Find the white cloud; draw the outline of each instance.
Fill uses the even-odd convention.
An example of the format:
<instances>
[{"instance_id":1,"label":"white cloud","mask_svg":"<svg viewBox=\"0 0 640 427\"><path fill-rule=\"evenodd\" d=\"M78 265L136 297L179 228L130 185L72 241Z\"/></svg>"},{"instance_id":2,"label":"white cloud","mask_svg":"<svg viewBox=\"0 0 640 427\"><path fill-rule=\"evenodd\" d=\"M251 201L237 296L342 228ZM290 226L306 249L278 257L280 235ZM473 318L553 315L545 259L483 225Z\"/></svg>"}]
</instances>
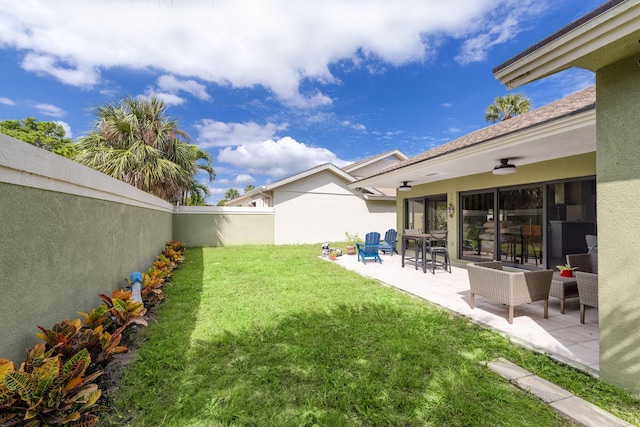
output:
<instances>
[{"instance_id":1,"label":"white cloud","mask_svg":"<svg viewBox=\"0 0 640 427\"><path fill-rule=\"evenodd\" d=\"M525 28L522 24L525 20L542 12L547 6L546 2L537 0L505 0L501 7L496 7L474 26L469 27L472 33L463 35L464 40L462 50L455 58L459 63L465 64L487 60L488 51L494 46L504 43L513 38Z\"/></svg>"},{"instance_id":2,"label":"white cloud","mask_svg":"<svg viewBox=\"0 0 640 427\"><path fill-rule=\"evenodd\" d=\"M326 163L332 163L338 166L343 166L349 163L338 158L335 154L325 148L311 147L297 141L290 137L285 137L277 141L267 140L262 142L245 144L235 147L227 147L219 151L217 159L220 162L230 163L237 167L252 173L269 175L274 178L286 176Z\"/></svg>"},{"instance_id":3,"label":"white cloud","mask_svg":"<svg viewBox=\"0 0 640 427\"><path fill-rule=\"evenodd\" d=\"M99 77L99 70L93 66L80 66L74 62L63 61L52 55L45 55L33 53L28 53L23 60L22 66L25 70L45 74L49 74L62 82L73 86L86 87L90 87L98 83Z\"/></svg>"},{"instance_id":4,"label":"white cloud","mask_svg":"<svg viewBox=\"0 0 640 427\"><path fill-rule=\"evenodd\" d=\"M290 106L307 109L332 103L330 97L317 90L310 92L300 90L303 83L337 84L329 66L342 61L375 72L384 72L384 68L434 58L439 47L437 40L450 35L467 41L458 58L460 62L478 61L485 57L487 49L505 41L515 33L525 10L531 15L535 12L533 0L396 0L328 0L321 2L303 2L294 0L196 1L148 1L114 0L107 2L80 2L72 0L26 0L4 3L0 11L0 38L5 46L16 48L24 53L23 68L38 73L48 74L66 84L82 87L99 85L102 70L118 67L141 70L148 69L166 73L158 79L156 92L176 95L182 91L203 100L210 99L202 83L212 83L240 88L262 85ZM100 21L110 23L107 31L87 16L100 17Z\"/></svg>"},{"instance_id":5,"label":"white cloud","mask_svg":"<svg viewBox=\"0 0 640 427\"><path fill-rule=\"evenodd\" d=\"M12 100L8 98L4 97L0 97L0 104L1 104L9 105L12 106L17 104Z\"/></svg>"},{"instance_id":6,"label":"white cloud","mask_svg":"<svg viewBox=\"0 0 640 427\"><path fill-rule=\"evenodd\" d=\"M449 108L453 107L453 104L448 102L446 102L439 105L445 108Z\"/></svg>"},{"instance_id":7,"label":"white cloud","mask_svg":"<svg viewBox=\"0 0 640 427\"><path fill-rule=\"evenodd\" d=\"M210 98L205 86L193 80L181 80L171 75L163 75L158 78L158 87L161 91L165 91L174 94L180 91L188 93L201 100L209 100Z\"/></svg>"},{"instance_id":8,"label":"white cloud","mask_svg":"<svg viewBox=\"0 0 640 427\"><path fill-rule=\"evenodd\" d=\"M358 131L365 132L366 132L366 126L363 124L358 123L354 123L345 120L342 123L343 126L351 128Z\"/></svg>"},{"instance_id":9,"label":"white cloud","mask_svg":"<svg viewBox=\"0 0 640 427\"><path fill-rule=\"evenodd\" d=\"M154 96L163 102L167 106L173 106L183 104L186 100L175 94L161 92L157 92L152 89L148 89L145 93L145 95L140 95L139 97L148 99L153 96Z\"/></svg>"},{"instance_id":10,"label":"white cloud","mask_svg":"<svg viewBox=\"0 0 640 427\"><path fill-rule=\"evenodd\" d=\"M234 179L234 183L238 185L242 185L246 186L248 184L252 184L256 182L256 181L251 175L247 174L240 174Z\"/></svg>"},{"instance_id":11,"label":"white cloud","mask_svg":"<svg viewBox=\"0 0 640 427\"><path fill-rule=\"evenodd\" d=\"M50 104L44 103L39 103L34 106L40 113L46 115L54 117L61 117L67 114L65 111L58 107Z\"/></svg>"},{"instance_id":12,"label":"white cloud","mask_svg":"<svg viewBox=\"0 0 640 427\"><path fill-rule=\"evenodd\" d=\"M254 122L236 123L226 123L217 121L210 119L205 119L193 126L198 130L199 134L197 138L198 146L202 148L221 147L234 146L259 142L275 138L278 131L287 130L288 124L280 124L268 123L262 126Z\"/></svg>"},{"instance_id":13,"label":"white cloud","mask_svg":"<svg viewBox=\"0 0 640 427\"><path fill-rule=\"evenodd\" d=\"M63 121L58 121L60 120L54 122L56 123L62 127L65 131L65 137L68 138L73 138L73 134L71 130L71 128L69 124Z\"/></svg>"}]
</instances>

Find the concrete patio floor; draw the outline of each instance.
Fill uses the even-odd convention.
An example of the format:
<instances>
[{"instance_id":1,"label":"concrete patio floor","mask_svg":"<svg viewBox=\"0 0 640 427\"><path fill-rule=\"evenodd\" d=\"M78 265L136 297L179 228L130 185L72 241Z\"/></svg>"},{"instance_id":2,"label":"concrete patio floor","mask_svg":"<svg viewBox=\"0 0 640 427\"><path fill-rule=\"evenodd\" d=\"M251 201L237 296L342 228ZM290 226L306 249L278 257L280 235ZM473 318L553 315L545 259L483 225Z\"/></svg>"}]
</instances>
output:
<instances>
[{"instance_id":1,"label":"concrete patio floor","mask_svg":"<svg viewBox=\"0 0 640 427\"><path fill-rule=\"evenodd\" d=\"M401 256L397 255L381 255L383 264L368 261L366 265L362 262L358 262L356 255L343 255L333 262L343 267L436 304L442 307L466 317L483 326L492 328L509 337L513 342L539 352L547 353L551 357L595 376L599 376L599 329L597 308L587 308L584 326L579 321L579 298L568 299L565 303L565 314L560 314L560 300L550 297L548 319L543 318L543 302L538 302L516 306L513 324L507 322L508 307L476 295L476 309L470 309L470 291L467 271L463 264L453 265L451 274L439 268L434 275L429 271L424 274L421 268L415 269L414 264L408 264L403 268L401 264Z\"/></svg>"}]
</instances>

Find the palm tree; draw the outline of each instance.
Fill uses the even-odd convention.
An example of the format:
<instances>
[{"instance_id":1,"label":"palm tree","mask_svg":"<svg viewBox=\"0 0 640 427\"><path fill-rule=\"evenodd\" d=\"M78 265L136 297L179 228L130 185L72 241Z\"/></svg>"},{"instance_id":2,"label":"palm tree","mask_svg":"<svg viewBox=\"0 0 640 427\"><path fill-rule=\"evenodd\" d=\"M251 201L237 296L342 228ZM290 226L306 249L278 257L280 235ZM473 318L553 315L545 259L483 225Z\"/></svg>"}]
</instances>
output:
<instances>
[{"instance_id":1,"label":"palm tree","mask_svg":"<svg viewBox=\"0 0 640 427\"><path fill-rule=\"evenodd\" d=\"M214 179L215 173L211 165L211 156L191 143L189 135L178 127L177 121L166 114L167 109L162 101L155 97L148 100L135 98L128 96L118 102L97 107L95 113L97 117L93 131L78 141L78 154L73 158L78 162L151 193L172 203L177 203L185 198L186 194L192 186L193 178L198 171L202 170L208 173L210 180Z\"/></svg>"},{"instance_id":2,"label":"palm tree","mask_svg":"<svg viewBox=\"0 0 640 427\"><path fill-rule=\"evenodd\" d=\"M240 196L239 191L233 188L228 189L225 194L225 199L227 200L231 200L236 198Z\"/></svg>"},{"instance_id":3,"label":"palm tree","mask_svg":"<svg viewBox=\"0 0 640 427\"><path fill-rule=\"evenodd\" d=\"M511 94L504 96L498 96L493 103L486 108L485 115L485 120L494 123L498 121L503 121L520 114L528 112L530 110L531 104L530 100L522 94L518 93L516 94Z\"/></svg>"},{"instance_id":4,"label":"palm tree","mask_svg":"<svg viewBox=\"0 0 640 427\"><path fill-rule=\"evenodd\" d=\"M249 184L245 186L244 191L245 194L255 189L255 186L251 184Z\"/></svg>"},{"instance_id":5,"label":"palm tree","mask_svg":"<svg viewBox=\"0 0 640 427\"><path fill-rule=\"evenodd\" d=\"M206 197L210 195L209 189L206 185L197 182L193 179L191 188L184 192L184 196L182 200L182 204L188 206L202 206L206 205Z\"/></svg>"}]
</instances>

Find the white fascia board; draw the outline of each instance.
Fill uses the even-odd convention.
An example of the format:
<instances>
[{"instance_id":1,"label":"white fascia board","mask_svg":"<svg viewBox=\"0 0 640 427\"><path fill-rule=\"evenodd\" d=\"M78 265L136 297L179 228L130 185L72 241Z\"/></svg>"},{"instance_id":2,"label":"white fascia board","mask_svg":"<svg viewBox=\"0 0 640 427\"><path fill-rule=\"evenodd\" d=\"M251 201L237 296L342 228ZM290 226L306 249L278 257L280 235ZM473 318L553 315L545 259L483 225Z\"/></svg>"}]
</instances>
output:
<instances>
[{"instance_id":1,"label":"white fascia board","mask_svg":"<svg viewBox=\"0 0 640 427\"><path fill-rule=\"evenodd\" d=\"M372 157L366 162L359 164L355 165L356 167L351 168L351 165L347 165L342 169L351 173L358 170L370 165L378 161L382 160L391 156L396 156L399 161L407 160L408 156L396 149L390 152L382 153L380 155Z\"/></svg>"},{"instance_id":2,"label":"white fascia board","mask_svg":"<svg viewBox=\"0 0 640 427\"><path fill-rule=\"evenodd\" d=\"M640 3L636 1L622 3L556 39L495 73L495 77L509 89L515 88L574 66L582 58L635 32L640 28Z\"/></svg>"}]
</instances>

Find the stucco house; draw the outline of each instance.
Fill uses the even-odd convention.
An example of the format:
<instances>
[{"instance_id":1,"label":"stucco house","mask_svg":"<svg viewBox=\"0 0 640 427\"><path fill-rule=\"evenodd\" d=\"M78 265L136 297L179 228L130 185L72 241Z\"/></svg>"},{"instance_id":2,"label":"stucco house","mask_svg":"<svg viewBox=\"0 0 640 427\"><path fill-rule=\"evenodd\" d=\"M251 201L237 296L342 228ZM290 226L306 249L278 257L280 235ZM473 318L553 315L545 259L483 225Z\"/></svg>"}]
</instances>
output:
<instances>
[{"instance_id":1,"label":"stucco house","mask_svg":"<svg viewBox=\"0 0 640 427\"><path fill-rule=\"evenodd\" d=\"M450 231L450 253L459 261L499 258L515 267L532 269L554 267L564 254L586 250L585 234L597 234L599 265L600 376L604 381L640 393L640 265L635 258L640 226L640 104L640 2L636 0L612 0L494 69L494 75L509 88L517 87L571 67L588 69L596 73L596 85L528 113L480 130L358 181L350 186L398 186L406 180L412 189L397 200L397 228L420 225L428 230L439 216L427 212L437 212L447 205L447 226ZM529 235L520 235L527 253L509 253L509 238L514 227L523 231L528 225Z\"/></svg>"},{"instance_id":2,"label":"stucco house","mask_svg":"<svg viewBox=\"0 0 640 427\"><path fill-rule=\"evenodd\" d=\"M383 234L387 229L395 227L396 217L396 192L394 184L390 188L365 186L351 188L347 186L360 178L374 173L407 159L406 155L396 149L376 155L348 165L342 168L330 163L320 165L270 184L258 187L243 195L227 202L227 206L234 207L239 206L274 209L274 244L291 244L345 241L345 232L352 234L358 233L362 238L368 231L377 231Z\"/></svg>"}]
</instances>

